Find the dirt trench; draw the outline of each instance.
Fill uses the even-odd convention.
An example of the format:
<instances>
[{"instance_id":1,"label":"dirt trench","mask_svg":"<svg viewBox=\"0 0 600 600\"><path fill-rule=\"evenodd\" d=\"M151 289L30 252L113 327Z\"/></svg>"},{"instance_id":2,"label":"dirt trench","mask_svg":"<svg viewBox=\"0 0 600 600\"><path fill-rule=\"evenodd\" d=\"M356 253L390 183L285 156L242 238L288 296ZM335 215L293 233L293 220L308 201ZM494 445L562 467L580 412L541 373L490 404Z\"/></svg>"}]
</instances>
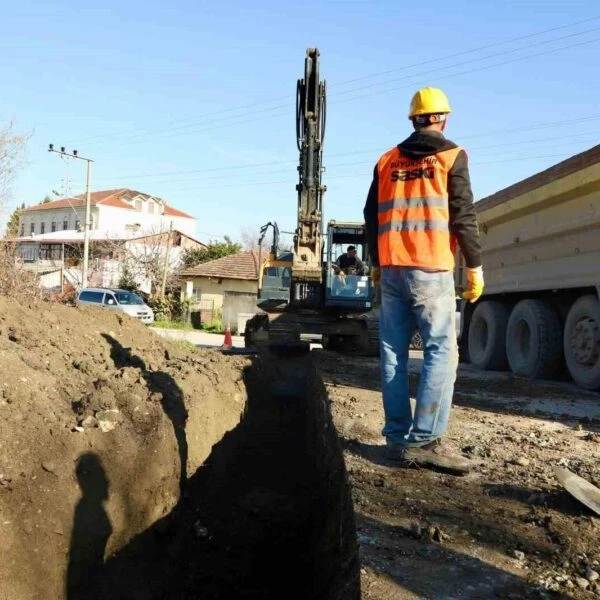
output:
<instances>
[{"instance_id":1,"label":"dirt trench","mask_svg":"<svg viewBox=\"0 0 600 600\"><path fill-rule=\"evenodd\" d=\"M92 308L78 309L41 303L19 306L0 298L0 358L4 366L0 397L0 600L32 600L51 598L71 600L121 598L145 600L236 598L358 599L360 594L358 553L352 503L339 441L333 426L325 389L310 355L276 358L266 353L251 360L171 345L136 321Z\"/></svg>"},{"instance_id":2,"label":"dirt trench","mask_svg":"<svg viewBox=\"0 0 600 600\"><path fill-rule=\"evenodd\" d=\"M324 387L309 356L279 359L264 353L245 370L244 377L248 392L246 409L240 423L218 442L205 462L188 481L184 496L172 513L139 536L106 563L97 588L86 591L85 598L130 598L131 590L136 590L136 599L203 599L240 598L251 600L281 599L348 600L360 598L359 567L353 509L339 442L332 424Z\"/></svg>"}]
</instances>

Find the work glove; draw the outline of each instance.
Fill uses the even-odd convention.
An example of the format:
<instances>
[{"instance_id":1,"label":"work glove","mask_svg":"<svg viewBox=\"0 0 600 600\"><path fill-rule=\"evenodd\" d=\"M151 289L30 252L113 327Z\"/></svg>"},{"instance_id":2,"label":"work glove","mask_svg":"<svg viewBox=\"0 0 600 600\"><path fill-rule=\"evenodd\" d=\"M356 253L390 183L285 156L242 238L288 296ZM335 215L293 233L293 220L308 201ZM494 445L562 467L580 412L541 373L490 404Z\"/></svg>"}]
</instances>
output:
<instances>
[{"instance_id":1,"label":"work glove","mask_svg":"<svg viewBox=\"0 0 600 600\"><path fill-rule=\"evenodd\" d=\"M474 268L467 268L467 290L462 293L462 298L471 302L472 303L476 302L483 293L484 285L483 270L481 266Z\"/></svg>"},{"instance_id":2,"label":"work glove","mask_svg":"<svg viewBox=\"0 0 600 600\"><path fill-rule=\"evenodd\" d=\"M371 275L372 281L374 285L378 285L380 282L380 268L376 266L373 266L371 270Z\"/></svg>"}]
</instances>

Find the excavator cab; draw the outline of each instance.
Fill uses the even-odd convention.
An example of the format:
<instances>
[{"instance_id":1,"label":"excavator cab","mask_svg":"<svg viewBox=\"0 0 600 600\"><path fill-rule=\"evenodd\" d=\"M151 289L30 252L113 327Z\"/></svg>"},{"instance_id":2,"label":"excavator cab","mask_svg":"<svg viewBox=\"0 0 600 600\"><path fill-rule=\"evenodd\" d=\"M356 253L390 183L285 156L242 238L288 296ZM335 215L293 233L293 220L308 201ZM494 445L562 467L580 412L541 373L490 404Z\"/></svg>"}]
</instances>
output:
<instances>
[{"instance_id":1,"label":"excavator cab","mask_svg":"<svg viewBox=\"0 0 600 600\"><path fill-rule=\"evenodd\" d=\"M370 275L370 268L364 223L329 221L327 229L326 254L323 261L324 266L325 296L324 301L325 307L342 309L350 312L357 311L367 311L372 308L375 296L375 290ZM362 264L362 269L351 268L340 269L336 262L340 256L344 254L349 246L354 246L356 250L356 256Z\"/></svg>"}]
</instances>

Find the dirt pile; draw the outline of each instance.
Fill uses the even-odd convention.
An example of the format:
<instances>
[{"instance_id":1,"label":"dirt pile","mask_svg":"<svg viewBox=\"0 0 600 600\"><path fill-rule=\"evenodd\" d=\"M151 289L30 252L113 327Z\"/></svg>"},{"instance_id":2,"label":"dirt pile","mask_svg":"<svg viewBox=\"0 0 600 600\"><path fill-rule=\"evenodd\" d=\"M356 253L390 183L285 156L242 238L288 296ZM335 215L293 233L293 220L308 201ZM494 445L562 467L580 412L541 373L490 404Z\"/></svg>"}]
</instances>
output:
<instances>
[{"instance_id":1,"label":"dirt pile","mask_svg":"<svg viewBox=\"0 0 600 600\"><path fill-rule=\"evenodd\" d=\"M0 534L0 597L15 600L65 597L76 598L79 584L101 567L104 557L115 553L139 533L174 509L187 475L195 472L224 433L236 426L246 405L246 391L241 375L247 359L222 357L216 353L182 348L164 341L135 320L93 308L78 309L45 303L19 305L0 297Z\"/></svg>"},{"instance_id":2,"label":"dirt pile","mask_svg":"<svg viewBox=\"0 0 600 600\"><path fill-rule=\"evenodd\" d=\"M3 367L0 401L0 596L12 600L60 599L77 600L169 600L237 598L249 599L359 600L360 578L353 508L340 443L332 423L327 395L310 354L278 357L265 353L252 358L224 357L220 353L171 344L132 319L95 308L78 309L42 303L20 306L0 298L0 357Z\"/></svg>"}]
</instances>

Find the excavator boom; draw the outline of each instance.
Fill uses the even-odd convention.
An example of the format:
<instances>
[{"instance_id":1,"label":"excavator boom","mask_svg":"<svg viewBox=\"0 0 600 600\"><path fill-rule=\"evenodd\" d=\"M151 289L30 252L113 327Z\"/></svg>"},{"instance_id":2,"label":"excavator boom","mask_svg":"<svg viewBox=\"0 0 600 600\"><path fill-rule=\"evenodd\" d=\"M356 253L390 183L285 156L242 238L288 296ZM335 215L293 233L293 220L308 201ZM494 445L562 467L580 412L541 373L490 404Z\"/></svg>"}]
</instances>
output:
<instances>
[{"instance_id":1,"label":"excavator boom","mask_svg":"<svg viewBox=\"0 0 600 600\"><path fill-rule=\"evenodd\" d=\"M298 202L297 226L294 238L293 265L292 270L293 303L301 305L314 303L322 280L322 258L323 236L322 205L325 188L320 181L323 170L322 159L326 112L326 82L319 79L319 51L315 48L309 48L306 53L304 78L299 80L297 84L296 123L297 142L299 151L299 182L297 186Z\"/></svg>"}]
</instances>

